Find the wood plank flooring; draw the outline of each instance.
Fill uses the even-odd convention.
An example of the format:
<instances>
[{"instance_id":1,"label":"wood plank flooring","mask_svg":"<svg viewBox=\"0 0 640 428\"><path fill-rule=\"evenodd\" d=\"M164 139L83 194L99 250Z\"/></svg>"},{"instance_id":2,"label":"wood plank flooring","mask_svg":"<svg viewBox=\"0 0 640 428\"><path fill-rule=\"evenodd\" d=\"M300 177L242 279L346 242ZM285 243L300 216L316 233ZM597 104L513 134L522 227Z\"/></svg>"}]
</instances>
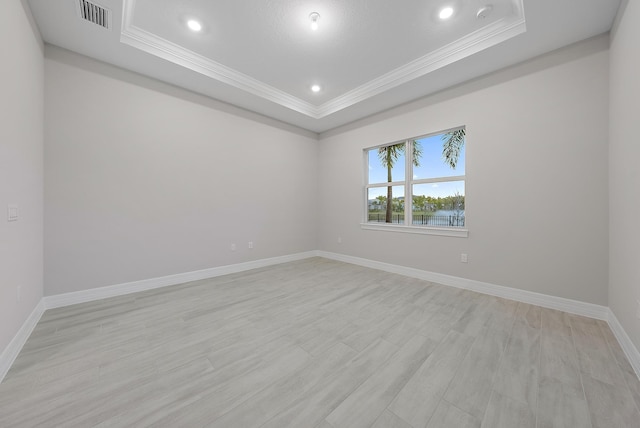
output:
<instances>
[{"instance_id":1,"label":"wood plank flooring","mask_svg":"<svg viewBox=\"0 0 640 428\"><path fill-rule=\"evenodd\" d=\"M0 427L285 427L334 428L351 427L402 428L475 427L590 428L640 427L640 384L607 324L603 322L321 258L313 258L257 270L47 311L43 316L0 387Z\"/></svg>"}]
</instances>

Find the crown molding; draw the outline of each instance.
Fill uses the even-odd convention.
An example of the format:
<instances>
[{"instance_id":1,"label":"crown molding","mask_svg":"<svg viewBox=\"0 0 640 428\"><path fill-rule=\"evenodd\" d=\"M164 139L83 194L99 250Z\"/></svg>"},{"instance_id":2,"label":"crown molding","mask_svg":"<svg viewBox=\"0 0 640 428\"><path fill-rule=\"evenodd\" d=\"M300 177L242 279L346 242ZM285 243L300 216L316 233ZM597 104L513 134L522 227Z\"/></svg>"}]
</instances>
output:
<instances>
[{"instance_id":1,"label":"crown molding","mask_svg":"<svg viewBox=\"0 0 640 428\"><path fill-rule=\"evenodd\" d=\"M374 79L323 104L317 109L317 113L320 118L324 117L425 75L491 47L510 39L526 31L526 22L523 14L521 17L499 20L490 25L478 30L428 54Z\"/></svg>"},{"instance_id":2,"label":"crown molding","mask_svg":"<svg viewBox=\"0 0 640 428\"><path fill-rule=\"evenodd\" d=\"M123 14L120 41L125 44L261 98L315 119L320 119L423 76L526 32L526 22L524 14L523 0L513 0L514 15L492 23L457 40L376 78L318 106L308 102L238 71L140 28L133 24L136 0L123 0Z\"/></svg>"},{"instance_id":3,"label":"crown molding","mask_svg":"<svg viewBox=\"0 0 640 428\"><path fill-rule=\"evenodd\" d=\"M123 7L123 17L120 41L128 45L216 80L275 103L308 116L315 117L317 108L312 104L298 98L249 76L167 40L133 25L133 18L136 0L124 0Z\"/></svg>"}]
</instances>

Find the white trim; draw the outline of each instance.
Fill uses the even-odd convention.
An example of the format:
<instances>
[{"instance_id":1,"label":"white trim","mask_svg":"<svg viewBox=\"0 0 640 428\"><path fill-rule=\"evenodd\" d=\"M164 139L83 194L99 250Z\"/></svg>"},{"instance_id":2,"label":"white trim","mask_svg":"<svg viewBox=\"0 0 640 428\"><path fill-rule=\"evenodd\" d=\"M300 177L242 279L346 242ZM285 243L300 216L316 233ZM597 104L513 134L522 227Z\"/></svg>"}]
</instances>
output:
<instances>
[{"instance_id":1,"label":"white trim","mask_svg":"<svg viewBox=\"0 0 640 428\"><path fill-rule=\"evenodd\" d=\"M625 354L637 377L640 381L640 353L629 337L613 312L609 307L608 319L608 323Z\"/></svg>"},{"instance_id":2,"label":"white trim","mask_svg":"<svg viewBox=\"0 0 640 428\"><path fill-rule=\"evenodd\" d=\"M45 310L45 306L43 300L40 301L33 310L4 351L0 355L0 383L2 381L10 369L13 363L36 326Z\"/></svg>"},{"instance_id":3,"label":"white trim","mask_svg":"<svg viewBox=\"0 0 640 428\"><path fill-rule=\"evenodd\" d=\"M132 19L135 0L125 0L125 11L123 15L123 20L120 41L128 45L206 76L301 113L311 117L315 117L316 107L312 104L224 65L180 46L149 32L136 27L131 23Z\"/></svg>"},{"instance_id":4,"label":"white trim","mask_svg":"<svg viewBox=\"0 0 640 428\"><path fill-rule=\"evenodd\" d=\"M379 188L383 188L399 186L405 186L407 181L403 180L403 181L384 182L376 183L369 183L365 185L366 189ZM375 149L369 148L368 148L364 150L365 154L365 158L367 153L367 152ZM404 169L407 171L410 169ZM368 163L366 166L368 167ZM450 180L446 180L444 181L448 181Z\"/></svg>"},{"instance_id":5,"label":"white trim","mask_svg":"<svg viewBox=\"0 0 640 428\"><path fill-rule=\"evenodd\" d=\"M510 39L527 31L524 13L523 0L512 0L514 15L494 22L455 41L378 77L318 106L301 99L231 68L182 47L134 25L133 20L136 0L123 0L123 14L120 41L133 47L252 94L315 119L320 119L408 82Z\"/></svg>"},{"instance_id":6,"label":"white trim","mask_svg":"<svg viewBox=\"0 0 640 428\"><path fill-rule=\"evenodd\" d=\"M557 310L601 320L609 320L609 308L604 306L523 290L487 283L469 279L432 272L361 258L331 252L317 251L318 256L326 258L407 276L458 288L474 291L485 294Z\"/></svg>"},{"instance_id":7,"label":"white trim","mask_svg":"<svg viewBox=\"0 0 640 428\"><path fill-rule=\"evenodd\" d=\"M611 329L624 352L637 377L640 381L640 353L614 314L609 307L518 289L427 271L337 253L320 251L316 252L317 256L402 275L425 280L443 285L464 289L556 310L600 320L607 321Z\"/></svg>"},{"instance_id":8,"label":"white trim","mask_svg":"<svg viewBox=\"0 0 640 428\"><path fill-rule=\"evenodd\" d=\"M112 297L194 281L216 277L268 266L299 260L316 256L315 251L294 254L264 259L212 268L131 282L85 290L43 297L45 309L50 309Z\"/></svg>"},{"instance_id":9,"label":"white trim","mask_svg":"<svg viewBox=\"0 0 640 428\"><path fill-rule=\"evenodd\" d=\"M428 54L374 79L323 104L317 108L317 118L322 118L420 77L496 45L526 32L526 23L522 7L515 6L517 13L515 17L500 20L493 23ZM523 2L521 0L514 0L514 4Z\"/></svg>"},{"instance_id":10,"label":"white trim","mask_svg":"<svg viewBox=\"0 0 640 428\"><path fill-rule=\"evenodd\" d=\"M361 223L361 229L366 230L375 230L389 232L396 232L418 234L458 237L464 238L468 237L468 229L455 228L416 226L411 226L398 224L376 223Z\"/></svg>"},{"instance_id":11,"label":"white trim","mask_svg":"<svg viewBox=\"0 0 640 428\"><path fill-rule=\"evenodd\" d=\"M321 257L425 280L448 286L464 289L588 317L607 321L626 355L637 376L640 380L640 353L631 340L611 310L607 307L493 284L366 259L325 251L318 250L288 255L161 277L59 295L43 297L12 340L0 356L0 383L2 381L46 309L50 309L158 288L197 280L210 278L313 257Z\"/></svg>"},{"instance_id":12,"label":"white trim","mask_svg":"<svg viewBox=\"0 0 640 428\"><path fill-rule=\"evenodd\" d=\"M466 175L460 175L458 176L447 176L431 178L419 179L413 179L409 180L413 185L420 184L440 183L445 182L462 181L466 181ZM445 132L440 134L447 134Z\"/></svg>"}]
</instances>

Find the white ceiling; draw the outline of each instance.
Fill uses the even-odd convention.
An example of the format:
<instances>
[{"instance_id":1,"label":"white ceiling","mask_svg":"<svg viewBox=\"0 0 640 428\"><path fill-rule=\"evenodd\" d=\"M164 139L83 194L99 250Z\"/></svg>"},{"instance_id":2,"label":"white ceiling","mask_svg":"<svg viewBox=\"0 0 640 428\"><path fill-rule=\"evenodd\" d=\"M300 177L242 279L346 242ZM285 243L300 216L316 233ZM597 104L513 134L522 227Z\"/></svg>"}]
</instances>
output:
<instances>
[{"instance_id":1,"label":"white ceiling","mask_svg":"<svg viewBox=\"0 0 640 428\"><path fill-rule=\"evenodd\" d=\"M111 26L108 30L79 18L78 0L28 0L45 42L158 79L315 132L322 132L575 42L606 32L611 28L621 0L215 0L88 0L112 11ZM454 16L445 22L437 16L443 6L454 6ZM203 25L202 31L195 33L185 26L188 19L198 19ZM309 16L313 11L320 14L318 31L311 30ZM477 10L489 4L493 6L492 12L484 18L477 18ZM311 84L319 84L322 89L316 94L310 90Z\"/></svg>"}]
</instances>

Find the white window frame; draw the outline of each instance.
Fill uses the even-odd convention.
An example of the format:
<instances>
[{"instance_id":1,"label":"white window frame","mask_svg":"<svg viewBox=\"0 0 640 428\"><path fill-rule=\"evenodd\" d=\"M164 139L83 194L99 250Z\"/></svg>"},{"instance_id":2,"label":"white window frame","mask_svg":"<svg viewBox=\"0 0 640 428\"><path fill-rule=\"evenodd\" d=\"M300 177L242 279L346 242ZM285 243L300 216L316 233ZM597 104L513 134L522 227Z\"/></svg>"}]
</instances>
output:
<instances>
[{"instance_id":1,"label":"white window frame","mask_svg":"<svg viewBox=\"0 0 640 428\"><path fill-rule=\"evenodd\" d=\"M369 230L447 236L467 238L468 234L467 224L465 219L465 227L439 227L424 225L417 226L413 225L412 202L412 191L413 185L455 181L465 181L465 216L466 218L466 170L465 175L419 179L413 179L413 141L447 133L465 127L457 127L451 129L417 137L405 139L396 142L383 144L363 149L364 170L364 182L363 221L360 225L362 229ZM368 198L369 188L384 188L404 185L404 224L382 223L372 223L368 221L368 213L369 203ZM388 183L369 183L369 151L401 143L405 144L405 179L401 181L395 181Z\"/></svg>"}]
</instances>

